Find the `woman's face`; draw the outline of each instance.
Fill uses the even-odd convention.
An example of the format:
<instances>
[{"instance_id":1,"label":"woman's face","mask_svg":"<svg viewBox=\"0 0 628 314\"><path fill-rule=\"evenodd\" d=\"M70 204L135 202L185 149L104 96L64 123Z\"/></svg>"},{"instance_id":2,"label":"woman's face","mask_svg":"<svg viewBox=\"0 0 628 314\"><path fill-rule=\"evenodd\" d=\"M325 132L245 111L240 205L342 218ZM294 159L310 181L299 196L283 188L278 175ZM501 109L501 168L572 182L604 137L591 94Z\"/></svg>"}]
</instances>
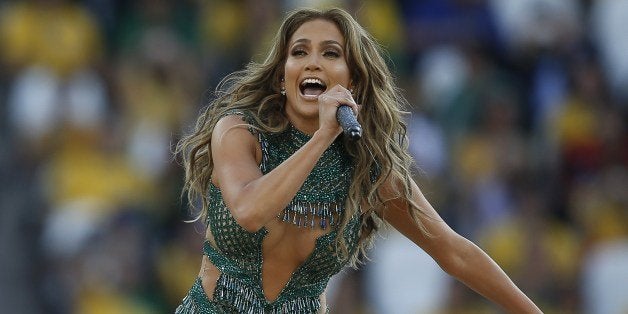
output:
<instances>
[{"instance_id":1,"label":"woman's face","mask_svg":"<svg viewBox=\"0 0 628 314\"><path fill-rule=\"evenodd\" d=\"M286 113L293 124L299 128L316 130L318 126L318 95L338 84L348 89L350 82L350 72L346 60L345 49L345 39L334 23L323 19L318 19L307 22L300 26L290 39L288 43L288 52L284 72L284 85L286 93Z\"/></svg>"}]
</instances>

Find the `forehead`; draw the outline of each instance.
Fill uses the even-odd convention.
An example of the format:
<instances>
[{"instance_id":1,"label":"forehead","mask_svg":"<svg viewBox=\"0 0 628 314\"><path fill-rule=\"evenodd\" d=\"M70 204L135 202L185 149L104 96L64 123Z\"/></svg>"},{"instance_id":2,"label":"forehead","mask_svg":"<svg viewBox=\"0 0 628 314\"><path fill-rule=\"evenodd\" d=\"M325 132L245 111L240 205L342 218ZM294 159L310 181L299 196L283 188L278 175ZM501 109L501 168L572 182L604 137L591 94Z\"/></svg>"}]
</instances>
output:
<instances>
[{"instance_id":1,"label":"forehead","mask_svg":"<svg viewBox=\"0 0 628 314\"><path fill-rule=\"evenodd\" d=\"M345 41L343 36L336 24L330 21L322 19L317 19L303 23L295 32L290 39L290 44L303 39L311 41L312 43L316 43L326 41L335 41L344 46Z\"/></svg>"}]
</instances>

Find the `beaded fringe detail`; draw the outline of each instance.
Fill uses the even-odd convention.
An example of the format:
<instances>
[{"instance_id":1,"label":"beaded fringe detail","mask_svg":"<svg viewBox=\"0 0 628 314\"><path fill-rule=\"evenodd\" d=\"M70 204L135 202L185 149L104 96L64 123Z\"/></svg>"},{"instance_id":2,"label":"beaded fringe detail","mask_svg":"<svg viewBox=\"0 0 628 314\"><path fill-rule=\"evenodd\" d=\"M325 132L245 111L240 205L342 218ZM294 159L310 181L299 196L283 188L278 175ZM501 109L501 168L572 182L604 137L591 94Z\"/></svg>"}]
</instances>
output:
<instances>
[{"instance_id":1,"label":"beaded fringe detail","mask_svg":"<svg viewBox=\"0 0 628 314\"><path fill-rule=\"evenodd\" d=\"M229 304L233 309L239 313L260 314L305 313L316 313L321 306L320 301L318 297L298 297L278 304L268 303L255 293L253 289L245 284L239 279L223 273L218 280L214 296L214 300L220 300L220 304Z\"/></svg>"},{"instance_id":2,"label":"beaded fringe detail","mask_svg":"<svg viewBox=\"0 0 628 314\"><path fill-rule=\"evenodd\" d=\"M320 226L320 228L325 229L329 226L332 227L337 223L337 219L340 215L342 211L342 207L337 204L332 204L321 202L306 202L293 200L289 204L278 217L283 221L291 223L299 227L308 227L313 228L316 226Z\"/></svg>"},{"instance_id":3,"label":"beaded fringe detail","mask_svg":"<svg viewBox=\"0 0 628 314\"><path fill-rule=\"evenodd\" d=\"M181 304L175 309L175 314L223 314L227 312L220 309L218 305L209 300L208 299L204 292L200 278L197 278L194 284L187 295L183 299Z\"/></svg>"},{"instance_id":4,"label":"beaded fringe detail","mask_svg":"<svg viewBox=\"0 0 628 314\"><path fill-rule=\"evenodd\" d=\"M264 314L263 310L264 304L255 293L253 289L245 285L239 280L223 273L219 278L214 293L214 298L221 301L221 303L228 303L240 313L248 313L255 314L259 313Z\"/></svg>"},{"instance_id":5,"label":"beaded fringe detail","mask_svg":"<svg viewBox=\"0 0 628 314\"><path fill-rule=\"evenodd\" d=\"M192 299L190 295L186 295L182 301L182 304L177 307L175 311L175 314L193 314L200 313L200 310L196 304Z\"/></svg>"},{"instance_id":6,"label":"beaded fringe detail","mask_svg":"<svg viewBox=\"0 0 628 314\"><path fill-rule=\"evenodd\" d=\"M294 299L283 303L281 307L272 310L268 313L274 314L293 313L316 313L320 307L320 299L302 298L298 299Z\"/></svg>"}]
</instances>

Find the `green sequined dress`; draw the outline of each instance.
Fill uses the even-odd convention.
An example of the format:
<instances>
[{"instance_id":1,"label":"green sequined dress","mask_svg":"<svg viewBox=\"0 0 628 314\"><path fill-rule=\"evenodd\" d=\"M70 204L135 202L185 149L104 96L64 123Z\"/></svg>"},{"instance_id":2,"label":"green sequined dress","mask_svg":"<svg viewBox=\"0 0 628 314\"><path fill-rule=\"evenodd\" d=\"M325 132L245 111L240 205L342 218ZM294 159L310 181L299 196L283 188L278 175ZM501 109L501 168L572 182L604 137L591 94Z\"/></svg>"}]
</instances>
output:
<instances>
[{"instance_id":1,"label":"green sequined dress","mask_svg":"<svg viewBox=\"0 0 628 314\"><path fill-rule=\"evenodd\" d=\"M270 302L265 298L262 287L262 242L268 231L264 228L254 233L248 232L239 226L224 203L219 189L212 185L209 192L210 200L207 222L216 242L215 248L208 240L204 244L203 252L221 272L211 300L206 296L199 277L176 311L177 314L192 313L317 313L321 306L319 297L323 292L331 276L337 273L348 263L348 259L340 258L334 242L338 234L336 228L344 211L344 202L348 194L353 169L350 156L346 153L342 141L336 140L324 153L292 201L278 218L287 223L291 223L304 228L330 228L331 231L318 238L314 250L304 262L294 271L286 285L275 300ZM266 134L250 129L258 138L262 149L261 171L266 174L283 162L308 141L311 137L290 126L286 131L280 133ZM350 254L354 254L360 235L360 216L358 210L351 218L343 232ZM251 124L252 120L241 112L233 112L243 116L243 120Z\"/></svg>"}]
</instances>

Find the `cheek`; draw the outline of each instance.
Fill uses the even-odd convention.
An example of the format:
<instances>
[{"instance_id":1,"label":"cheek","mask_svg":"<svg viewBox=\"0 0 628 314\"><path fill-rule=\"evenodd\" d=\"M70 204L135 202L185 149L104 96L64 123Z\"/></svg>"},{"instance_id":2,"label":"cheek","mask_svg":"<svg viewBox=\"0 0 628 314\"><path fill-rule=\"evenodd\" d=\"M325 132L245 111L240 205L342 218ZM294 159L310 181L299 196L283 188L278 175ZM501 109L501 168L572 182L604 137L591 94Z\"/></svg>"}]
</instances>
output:
<instances>
[{"instance_id":1,"label":"cheek","mask_svg":"<svg viewBox=\"0 0 628 314\"><path fill-rule=\"evenodd\" d=\"M337 79L339 81L345 85L349 83L350 79L350 72L347 65L346 64L342 64L335 67L334 68L334 72Z\"/></svg>"},{"instance_id":2,"label":"cheek","mask_svg":"<svg viewBox=\"0 0 628 314\"><path fill-rule=\"evenodd\" d=\"M294 62L287 61L284 66L284 77L286 81L286 82L297 77L298 77L299 70L297 66Z\"/></svg>"}]
</instances>

